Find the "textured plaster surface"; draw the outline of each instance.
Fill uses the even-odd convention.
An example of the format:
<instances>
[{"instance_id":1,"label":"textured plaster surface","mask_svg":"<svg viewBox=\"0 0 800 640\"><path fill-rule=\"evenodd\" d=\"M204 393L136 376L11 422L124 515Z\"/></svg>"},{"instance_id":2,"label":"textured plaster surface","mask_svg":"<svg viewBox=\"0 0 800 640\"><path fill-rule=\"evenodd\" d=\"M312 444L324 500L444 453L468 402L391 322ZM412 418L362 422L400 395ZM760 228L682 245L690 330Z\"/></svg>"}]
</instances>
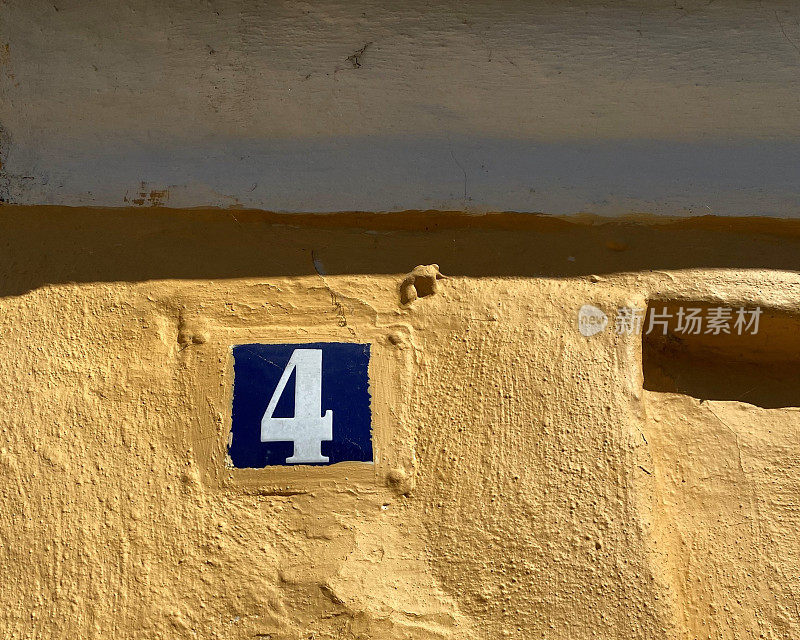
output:
<instances>
[{"instance_id":1,"label":"textured plaster surface","mask_svg":"<svg viewBox=\"0 0 800 640\"><path fill-rule=\"evenodd\" d=\"M557 214L585 211L607 215L634 212L667 214L796 215L800 202L795 178L800 149L798 5L790 0L583 1L505 0L500 2L348 1L294 2L113 0L97 3L68 0L5 0L0 6L0 196L14 203L110 206L239 206L290 211L444 209L536 211Z\"/></svg>"},{"instance_id":2,"label":"textured plaster surface","mask_svg":"<svg viewBox=\"0 0 800 640\"><path fill-rule=\"evenodd\" d=\"M493 218L492 228L471 228L469 218L427 231L408 227L414 216L293 218L251 214L35 210L8 206L1 209L0 393L0 627L5 638L376 638L618 638L623 639L766 638L788 640L800 636L798 569L800 542L798 408L763 409L741 402L704 402L688 396L643 391L640 338L607 331L587 339L577 331L576 310L588 302L608 311L656 298L767 306L796 318L800 312L800 278L795 268L800 237L790 223L667 225L582 224L543 219L518 227L510 217ZM378 356L370 378L375 410L376 465L368 473L351 469L232 472L223 456L229 428L230 344L251 341L322 339L372 341ZM698 259L689 237L703 242L705 266L678 266ZM580 272L586 255L594 256L592 272Z\"/></svg>"}]
</instances>

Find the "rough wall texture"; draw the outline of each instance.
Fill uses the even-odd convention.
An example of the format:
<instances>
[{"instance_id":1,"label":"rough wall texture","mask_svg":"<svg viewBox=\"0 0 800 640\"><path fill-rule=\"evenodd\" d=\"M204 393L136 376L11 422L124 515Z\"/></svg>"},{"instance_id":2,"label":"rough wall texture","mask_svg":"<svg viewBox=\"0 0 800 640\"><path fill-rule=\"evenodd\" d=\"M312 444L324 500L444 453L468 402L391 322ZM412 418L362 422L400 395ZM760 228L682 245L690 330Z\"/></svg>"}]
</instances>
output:
<instances>
[{"instance_id":1,"label":"rough wall texture","mask_svg":"<svg viewBox=\"0 0 800 640\"><path fill-rule=\"evenodd\" d=\"M743 402L721 402L643 390L641 338L605 332L587 339L577 331L576 310L586 302L609 310L655 298L756 305L800 316L800 277L795 269L800 235L792 223L577 224L552 219L497 217L470 222L442 216L434 229L414 229L428 218L283 217L255 214L36 210L6 206L0 219L0 496L0 625L6 638L448 638L793 639L800 635L798 600L800 417L796 408L763 409ZM372 372L377 454L374 472L235 473L225 467L230 381L229 344L246 341L303 339L309 336L373 342L382 364ZM401 302L408 271L435 262L445 276L432 294Z\"/></svg>"},{"instance_id":2,"label":"rough wall texture","mask_svg":"<svg viewBox=\"0 0 800 640\"><path fill-rule=\"evenodd\" d=\"M799 107L800 13L792 0L629 0L378 1L254 2L247 0L104 0L6 0L0 6L0 186L6 200L17 203L110 206L241 206L292 211L447 209L537 211L558 214L585 211L610 215L632 212L794 216L798 210Z\"/></svg>"}]
</instances>

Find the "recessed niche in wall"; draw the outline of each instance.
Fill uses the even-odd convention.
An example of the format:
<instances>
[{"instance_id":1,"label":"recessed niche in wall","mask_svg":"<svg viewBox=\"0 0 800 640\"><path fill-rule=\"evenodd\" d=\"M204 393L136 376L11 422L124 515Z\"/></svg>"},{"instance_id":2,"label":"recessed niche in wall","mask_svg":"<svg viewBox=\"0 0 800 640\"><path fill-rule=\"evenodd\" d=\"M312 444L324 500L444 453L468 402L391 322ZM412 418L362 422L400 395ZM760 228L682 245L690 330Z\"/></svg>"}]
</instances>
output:
<instances>
[{"instance_id":1,"label":"recessed niche in wall","mask_svg":"<svg viewBox=\"0 0 800 640\"><path fill-rule=\"evenodd\" d=\"M644 388L649 391L679 393L703 400L740 401L766 408L800 407L800 317L761 306L756 333L752 324L747 328L744 324L751 320L757 305L718 305L696 302L650 300L642 329ZM688 314L693 313L694 324L689 326ZM744 316L740 319L740 308L744 308ZM702 318L698 330L696 317ZM729 332L715 327L727 326ZM731 310L719 312L719 308Z\"/></svg>"}]
</instances>

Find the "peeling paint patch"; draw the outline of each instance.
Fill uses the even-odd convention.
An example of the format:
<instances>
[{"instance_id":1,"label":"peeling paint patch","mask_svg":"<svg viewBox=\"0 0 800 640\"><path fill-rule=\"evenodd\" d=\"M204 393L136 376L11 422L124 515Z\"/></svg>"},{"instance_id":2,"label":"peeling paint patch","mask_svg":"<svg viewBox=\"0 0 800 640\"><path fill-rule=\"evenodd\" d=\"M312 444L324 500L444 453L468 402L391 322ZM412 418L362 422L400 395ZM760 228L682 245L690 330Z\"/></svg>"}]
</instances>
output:
<instances>
[{"instance_id":1,"label":"peeling paint patch","mask_svg":"<svg viewBox=\"0 0 800 640\"><path fill-rule=\"evenodd\" d=\"M146 206L157 207L164 206L169 199L169 189L148 189L146 182L142 181L136 195L130 197L127 191L122 201L140 207Z\"/></svg>"},{"instance_id":2,"label":"peeling paint patch","mask_svg":"<svg viewBox=\"0 0 800 640\"><path fill-rule=\"evenodd\" d=\"M11 201L10 194L10 178L7 169L7 158L11 143L11 137L7 130L0 123L0 203L8 203Z\"/></svg>"},{"instance_id":3,"label":"peeling paint patch","mask_svg":"<svg viewBox=\"0 0 800 640\"><path fill-rule=\"evenodd\" d=\"M367 42L358 50L346 58L346 61L351 63L352 67L355 69L361 68L361 61L366 51L373 43L371 42Z\"/></svg>"}]
</instances>

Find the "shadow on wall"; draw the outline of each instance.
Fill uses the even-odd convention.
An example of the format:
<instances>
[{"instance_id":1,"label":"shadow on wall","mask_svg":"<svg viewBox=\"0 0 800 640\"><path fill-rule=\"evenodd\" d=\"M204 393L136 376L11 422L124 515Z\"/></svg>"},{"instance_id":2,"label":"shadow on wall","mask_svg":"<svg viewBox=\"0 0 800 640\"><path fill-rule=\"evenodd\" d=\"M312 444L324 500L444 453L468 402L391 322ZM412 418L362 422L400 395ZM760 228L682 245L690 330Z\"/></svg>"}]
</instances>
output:
<instances>
[{"instance_id":1,"label":"shadow on wall","mask_svg":"<svg viewBox=\"0 0 800 640\"><path fill-rule=\"evenodd\" d=\"M711 333L696 331L675 331L673 326L643 334L642 364L645 390L681 394L702 400L738 401L766 408L797 407L800 396L800 371L797 366L800 356L800 317L772 309L759 309L760 314L757 334L750 331L737 332L734 326L729 333ZM653 300L649 302L645 327L654 312L662 317L677 318L680 310L697 309L706 317L711 306L699 301L676 302Z\"/></svg>"},{"instance_id":2,"label":"shadow on wall","mask_svg":"<svg viewBox=\"0 0 800 640\"><path fill-rule=\"evenodd\" d=\"M240 210L104 209L4 205L0 212L0 296L17 295L44 285L68 282L139 281L154 279L215 279L325 274L401 274L420 264L438 264L445 276L572 277L593 274L663 269L712 268L797 270L800 253L800 220L702 217L672 220L642 216L613 219L579 216L566 219L532 214L502 213L477 216L454 212L287 214Z\"/></svg>"}]
</instances>

